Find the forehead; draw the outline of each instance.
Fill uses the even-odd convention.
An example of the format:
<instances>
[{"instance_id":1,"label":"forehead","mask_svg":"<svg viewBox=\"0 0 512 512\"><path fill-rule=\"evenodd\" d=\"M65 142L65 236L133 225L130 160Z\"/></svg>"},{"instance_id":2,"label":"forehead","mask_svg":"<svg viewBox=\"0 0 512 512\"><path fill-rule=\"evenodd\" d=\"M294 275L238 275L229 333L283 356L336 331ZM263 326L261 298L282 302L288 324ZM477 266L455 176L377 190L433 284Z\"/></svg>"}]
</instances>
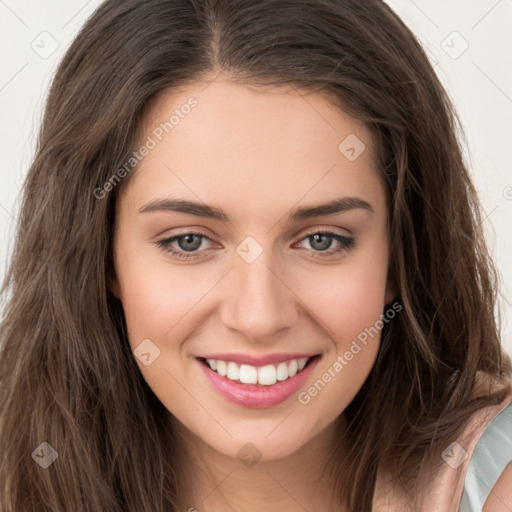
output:
<instances>
[{"instance_id":1,"label":"forehead","mask_svg":"<svg viewBox=\"0 0 512 512\"><path fill-rule=\"evenodd\" d=\"M382 188L376 164L374 142L369 130L363 123L334 106L325 95L317 92L304 95L305 91L286 86L264 88L237 84L225 79L217 79L211 82L200 82L165 91L153 100L141 123L139 144L152 146L138 165L127 188L132 200L139 204L159 195L172 194L219 203L229 201L247 209L251 205L260 209L279 202L296 203L303 197L327 199L329 194L362 196L378 201Z\"/></svg>"}]
</instances>

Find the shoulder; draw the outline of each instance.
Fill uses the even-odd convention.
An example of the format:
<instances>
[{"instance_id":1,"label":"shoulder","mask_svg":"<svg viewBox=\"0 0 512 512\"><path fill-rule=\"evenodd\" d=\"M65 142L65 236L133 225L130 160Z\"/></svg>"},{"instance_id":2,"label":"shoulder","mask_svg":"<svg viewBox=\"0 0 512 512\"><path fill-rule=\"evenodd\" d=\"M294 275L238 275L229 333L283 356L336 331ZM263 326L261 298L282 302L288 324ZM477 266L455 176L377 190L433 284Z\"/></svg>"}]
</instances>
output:
<instances>
[{"instance_id":1,"label":"shoulder","mask_svg":"<svg viewBox=\"0 0 512 512\"><path fill-rule=\"evenodd\" d=\"M487 406L475 411L454 437L434 444L412 491L406 491L398 486L393 476L379 469L374 494L374 511L378 512L432 510L439 512L502 512L490 501L485 505L490 508L481 509L486 499L511 500L505 496L508 489L512 489L512 450L512 396L509 391L500 403ZM511 379L505 378L497 383L489 381L480 375L473 396L485 395L510 385ZM508 503L503 511L510 512L512 508ZM480 480L482 474L488 474L487 479ZM494 471L489 473L489 467L493 467ZM473 496L482 496L478 500Z\"/></svg>"},{"instance_id":2,"label":"shoulder","mask_svg":"<svg viewBox=\"0 0 512 512\"><path fill-rule=\"evenodd\" d=\"M510 512L512 509L512 463L509 463L507 467L497 480L485 502L484 507L482 512Z\"/></svg>"},{"instance_id":3,"label":"shoulder","mask_svg":"<svg viewBox=\"0 0 512 512\"><path fill-rule=\"evenodd\" d=\"M465 477L463 493L459 508L459 512L498 512L502 510L509 512L512 508L512 450L512 403L510 403L489 422L480 436L471 456Z\"/></svg>"}]
</instances>

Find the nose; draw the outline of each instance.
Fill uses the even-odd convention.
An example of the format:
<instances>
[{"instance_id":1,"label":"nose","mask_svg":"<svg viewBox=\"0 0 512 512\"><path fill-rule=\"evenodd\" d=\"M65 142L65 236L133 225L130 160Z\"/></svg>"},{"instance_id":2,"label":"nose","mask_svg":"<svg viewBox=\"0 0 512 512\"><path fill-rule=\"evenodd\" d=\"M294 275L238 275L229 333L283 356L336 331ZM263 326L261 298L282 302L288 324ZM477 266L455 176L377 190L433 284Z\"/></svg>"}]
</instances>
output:
<instances>
[{"instance_id":1,"label":"nose","mask_svg":"<svg viewBox=\"0 0 512 512\"><path fill-rule=\"evenodd\" d=\"M221 307L221 320L226 327L232 330L238 331L250 340L261 343L270 343L275 341L275 335L292 326L298 317L297 300L290 283L287 283L281 274L273 268L271 255L264 251L254 262L248 263L236 255L233 269L229 274Z\"/></svg>"}]
</instances>

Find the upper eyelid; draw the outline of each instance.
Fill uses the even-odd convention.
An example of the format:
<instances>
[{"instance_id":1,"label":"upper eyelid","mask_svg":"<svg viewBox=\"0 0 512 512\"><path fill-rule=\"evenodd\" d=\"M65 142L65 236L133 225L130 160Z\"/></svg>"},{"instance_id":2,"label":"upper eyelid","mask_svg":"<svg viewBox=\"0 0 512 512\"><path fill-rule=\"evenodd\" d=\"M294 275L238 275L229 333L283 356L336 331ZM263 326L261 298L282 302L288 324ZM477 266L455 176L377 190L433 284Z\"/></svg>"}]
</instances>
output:
<instances>
[{"instance_id":1,"label":"upper eyelid","mask_svg":"<svg viewBox=\"0 0 512 512\"><path fill-rule=\"evenodd\" d=\"M296 244L301 242L314 234L321 234L334 235L334 237L339 243L343 243L337 238L345 239L352 244L355 240L355 237L351 235L347 235L341 234L331 228L324 228L318 227L304 233L295 243ZM164 237L156 241L156 245L172 244L177 240L188 235L195 235L206 239L214 244L217 243L212 237L200 231L189 230L168 237ZM209 249L205 249L201 250L191 251L188 254L201 253L206 251ZM180 249L173 249L179 253L183 250ZM187 254L186 250L182 252Z\"/></svg>"},{"instance_id":2,"label":"upper eyelid","mask_svg":"<svg viewBox=\"0 0 512 512\"><path fill-rule=\"evenodd\" d=\"M336 231L332 228L325 228L319 227L307 231L303 233L299 240L299 241L309 236L316 234L331 234L339 236L346 238L354 238L352 234L348 235L340 233ZM196 231L192 229L192 230L181 232L183 233L174 234L169 236L165 236L159 240L160 242L165 241L174 241L182 237L189 235L197 235L207 239L212 242L217 243L212 237L200 231ZM292 238L296 238L297 234Z\"/></svg>"},{"instance_id":3,"label":"upper eyelid","mask_svg":"<svg viewBox=\"0 0 512 512\"><path fill-rule=\"evenodd\" d=\"M325 228L319 227L321 228L317 228L310 230L307 231L302 234L301 239L302 239L308 236L319 233L328 234L332 234L340 236L346 238L353 238L353 234L343 234L331 228ZM349 230L344 230L347 231Z\"/></svg>"},{"instance_id":4,"label":"upper eyelid","mask_svg":"<svg viewBox=\"0 0 512 512\"><path fill-rule=\"evenodd\" d=\"M312 227L304 227L294 231L294 234L289 238L296 238L301 232L303 237L312 234L319 232L327 232L341 235L342 236L350 237L354 235L354 232L346 227L340 227L342 226L334 227L320 224ZM170 238L184 236L188 234L197 234L213 240L216 236L211 236L206 233L208 230L201 227L184 227L175 229L183 230L177 234L163 235L162 239L168 239ZM160 236L158 234L155 238Z\"/></svg>"}]
</instances>

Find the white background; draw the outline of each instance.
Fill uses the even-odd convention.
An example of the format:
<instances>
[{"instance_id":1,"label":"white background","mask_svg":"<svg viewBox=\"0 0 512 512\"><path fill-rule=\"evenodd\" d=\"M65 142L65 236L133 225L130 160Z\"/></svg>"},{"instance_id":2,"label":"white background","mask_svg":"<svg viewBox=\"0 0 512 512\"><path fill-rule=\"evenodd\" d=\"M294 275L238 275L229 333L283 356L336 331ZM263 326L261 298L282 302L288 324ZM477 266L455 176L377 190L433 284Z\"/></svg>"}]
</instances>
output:
<instances>
[{"instance_id":1,"label":"white background","mask_svg":"<svg viewBox=\"0 0 512 512\"><path fill-rule=\"evenodd\" d=\"M502 277L502 299L500 305L502 316L502 338L506 350L512 355L512 261L512 241L510 236L512 220L512 69L510 57L512 46L512 0L415 0L387 0L418 36L428 50L437 71L456 105L466 132L472 173L487 217L484 221L487 238ZM2 65L0 69L0 155L0 277L4 276L18 210L20 185L32 159L44 100L51 76L69 44L87 18L101 2L97 0L40 1L32 0L0 0L0 33L2 52Z\"/></svg>"}]
</instances>

